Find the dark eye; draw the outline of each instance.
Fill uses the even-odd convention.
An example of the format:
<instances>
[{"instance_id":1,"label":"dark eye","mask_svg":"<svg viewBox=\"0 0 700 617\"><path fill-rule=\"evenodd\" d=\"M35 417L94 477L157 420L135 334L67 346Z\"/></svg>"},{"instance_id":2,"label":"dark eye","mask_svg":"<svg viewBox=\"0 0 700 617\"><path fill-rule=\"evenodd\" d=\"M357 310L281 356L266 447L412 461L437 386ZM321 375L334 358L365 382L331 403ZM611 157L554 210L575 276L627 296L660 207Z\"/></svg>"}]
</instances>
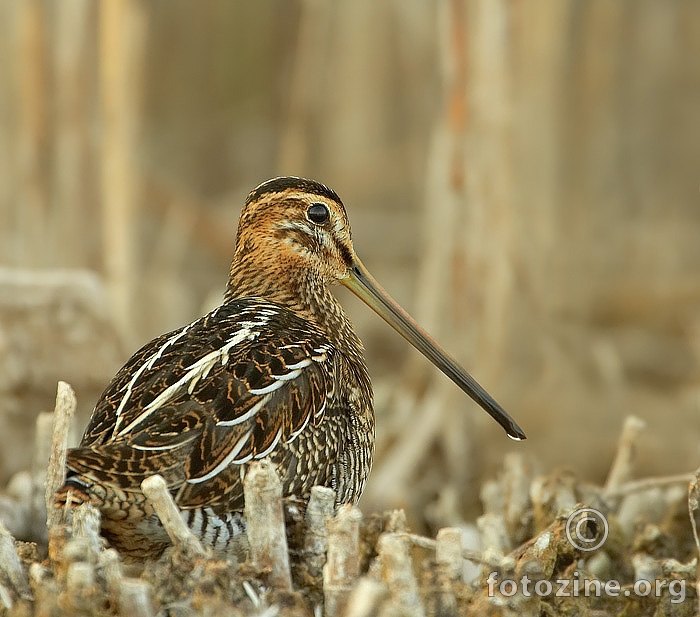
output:
<instances>
[{"instance_id":1,"label":"dark eye","mask_svg":"<svg viewBox=\"0 0 700 617\"><path fill-rule=\"evenodd\" d=\"M307 216L310 221L316 224L320 225L326 223L329 219L330 216L329 211L326 205L319 202L317 202L310 205L307 211Z\"/></svg>"}]
</instances>

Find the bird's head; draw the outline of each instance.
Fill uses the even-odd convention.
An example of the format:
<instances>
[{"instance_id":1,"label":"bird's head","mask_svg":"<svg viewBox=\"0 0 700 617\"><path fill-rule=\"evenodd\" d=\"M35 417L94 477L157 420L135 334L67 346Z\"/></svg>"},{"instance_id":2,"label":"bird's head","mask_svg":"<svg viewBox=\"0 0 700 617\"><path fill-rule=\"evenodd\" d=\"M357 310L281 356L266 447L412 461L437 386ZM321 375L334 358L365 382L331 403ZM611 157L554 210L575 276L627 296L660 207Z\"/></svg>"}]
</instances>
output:
<instances>
[{"instance_id":1,"label":"bird's head","mask_svg":"<svg viewBox=\"0 0 700 617\"><path fill-rule=\"evenodd\" d=\"M320 183L295 177L284 177L267 181L253 190L248 197L240 218L236 247L227 297L256 295L294 307L310 297L326 299L326 308L332 309L333 305L327 301L326 286L338 283L344 285L377 313L501 424L511 438L524 440L525 434L492 397L430 336L394 301L369 273L355 253L345 208L336 193ZM325 308L322 301L310 312L316 315Z\"/></svg>"},{"instance_id":2,"label":"bird's head","mask_svg":"<svg viewBox=\"0 0 700 617\"><path fill-rule=\"evenodd\" d=\"M270 180L260 185L249 194L240 217L234 263L257 260L261 266L270 266L281 273L284 269L304 272L309 279L316 279L320 284L329 285L341 282L348 277L356 258L352 242L349 222L342 202L334 191L317 182L294 177L284 177Z\"/></svg>"}]
</instances>

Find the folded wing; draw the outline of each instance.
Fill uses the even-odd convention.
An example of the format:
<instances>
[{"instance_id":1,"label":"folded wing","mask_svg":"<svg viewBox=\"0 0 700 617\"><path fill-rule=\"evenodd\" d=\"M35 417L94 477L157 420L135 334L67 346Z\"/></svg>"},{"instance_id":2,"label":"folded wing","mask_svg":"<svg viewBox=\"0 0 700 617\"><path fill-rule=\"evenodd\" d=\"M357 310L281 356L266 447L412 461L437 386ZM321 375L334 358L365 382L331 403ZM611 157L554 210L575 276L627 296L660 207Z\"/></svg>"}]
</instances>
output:
<instances>
[{"instance_id":1,"label":"folded wing","mask_svg":"<svg viewBox=\"0 0 700 617\"><path fill-rule=\"evenodd\" d=\"M336 352L319 331L282 307L247 300L227 304L183 329L157 338L136 353L115 377L96 406L79 448L68 452L69 476L73 474L98 484L111 484L123 491L138 491L142 479L157 472L163 475L181 508L221 505L231 509L242 507L242 468L248 462L270 456L282 459L287 447L310 426L316 426L323 420L328 401L332 399L332 373Z\"/></svg>"}]
</instances>

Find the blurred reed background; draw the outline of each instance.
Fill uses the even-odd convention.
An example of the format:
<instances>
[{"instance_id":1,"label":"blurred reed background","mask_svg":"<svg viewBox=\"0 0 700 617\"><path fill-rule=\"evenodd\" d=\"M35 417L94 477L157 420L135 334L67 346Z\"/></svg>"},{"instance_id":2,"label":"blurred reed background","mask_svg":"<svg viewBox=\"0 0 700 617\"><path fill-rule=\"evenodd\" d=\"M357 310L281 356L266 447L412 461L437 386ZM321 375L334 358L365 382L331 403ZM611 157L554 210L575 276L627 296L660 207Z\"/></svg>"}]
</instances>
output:
<instances>
[{"instance_id":1,"label":"blurred reed background","mask_svg":"<svg viewBox=\"0 0 700 617\"><path fill-rule=\"evenodd\" d=\"M406 506L413 517L438 526L473 513L481 480L500 466L504 453L518 450L545 470L568 465L582 478L603 479L624 417L632 412L647 421L640 472L657 474L694 470L700 441L700 69L700 3L656 0L441 0L437 2L288 0L250 2L167 0L7 0L0 3L0 264L9 268L94 270L105 283L108 315L87 339L91 384L83 386L70 349L60 344L43 370L28 349L46 349L50 332L75 326L69 318L32 326L0 313L0 360L5 378L0 390L0 411L8 425L33 427L36 412L51 407L56 378L72 379L87 413L112 373L147 339L192 320L219 301L225 283L238 213L248 191L265 178L289 173L318 179L336 189L347 206L359 255L387 289L456 355L523 426L530 440L512 444L495 424L364 307L350 299L346 304L366 345L377 396L378 458L363 503L365 509ZM6 430L0 480L28 462L30 447Z\"/></svg>"}]
</instances>

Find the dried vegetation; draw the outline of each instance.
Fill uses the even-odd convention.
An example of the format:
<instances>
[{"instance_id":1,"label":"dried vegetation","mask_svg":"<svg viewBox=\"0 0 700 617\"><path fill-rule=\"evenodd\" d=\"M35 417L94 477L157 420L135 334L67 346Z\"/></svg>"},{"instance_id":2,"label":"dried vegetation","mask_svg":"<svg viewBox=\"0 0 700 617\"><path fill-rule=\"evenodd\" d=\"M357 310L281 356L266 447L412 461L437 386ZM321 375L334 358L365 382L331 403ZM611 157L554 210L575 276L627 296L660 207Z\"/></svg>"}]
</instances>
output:
<instances>
[{"instance_id":1,"label":"dried vegetation","mask_svg":"<svg viewBox=\"0 0 700 617\"><path fill-rule=\"evenodd\" d=\"M128 615L311 614L321 605L327 615L688 615L697 614L698 476L635 477L635 445L644 473L671 473L691 467L697 457L700 307L697 199L698 139L698 3L463 0L435 3L371 2L170 3L19 0L0 4L0 262L10 266L88 268L99 271L108 289L106 301L93 274L0 270L0 481L0 615ZM422 323L468 365L528 430L529 441L503 460L499 478L481 483L507 447L468 415L450 388L410 365L399 388L377 382L378 457L362 506L368 511L404 503L413 523L435 523L435 539L411 533L401 512L362 516L355 508L333 513L333 496L318 488L305 514L287 507L284 535L273 485L248 486L258 522L276 524L252 530L250 560L235 566L212 558L181 525L156 478L145 488L173 538L174 548L139 572L100 540L95 510L76 509L70 527L46 503L60 479L67 421L44 412L56 378L68 379L79 391L83 417L130 348L199 314L206 295L220 288L230 254L233 220L245 191L274 173L302 173L334 185L348 205L361 254L390 288ZM569 515L583 505L603 513L609 526L606 542L595 551L576 550L567 537ZM352 313L370 353L395 372L404 349L359 311ZM557 580L621 582L618 596L554 595ZM467 500L481 485L480 549L457 524L476 509ZM524 575L551 595L513 594L501 582ZM628 420L614 456L615 431L629 409L646 419L650 429ZM572 529L597 542L602 527L574 516ZM661 595L635 593L635 581L667 581ZM566 460L577 472L540 472L528 452L542 457L545 469ZM59 409L70 409L71 391L62 385ZM579 478L603 477L611 459L607 480L595 486Z\"/></svg>"},{"instance_id":2,"label":"dried vegetation","mask_svg":"<svg viewBox=\"0 0 700 617\"><path fill-rule=\"evenodd\" d=\"M298 505L282 503L280 483L274 468L261 462L251 466L245 484L249 553L240 563L217 559L184 525L161 477L152 475L141 487L170 535L172 546L155 562L128 565L100 536L100 513L88 504L69 511L53 509L53 492L62 480L67 432L76 402L70 385L60 382L51 431L45 430L46 418L39 416L36 451L50 455L46 478L32 484L33 499L2 498L4 520L46 520L34 527L35 542L17 542L5 526L0 524L0 615L14 617L76 614L135 617L159 615L315 615L359 617L375 615L620 615L689 616L698 613L697 565L700 548L697 533L700 510L699 475L634 480L634 449L643 424L635 417L627 419L605 487L586 484L567 471L537 476L521 455L508 455L499 478L485 483L482 489L483 515L477 520L482 550L466 549L461 528L443 528L434 539L410 533L402 510L364 517L357 507L347 505L334 512L332 490L317 486L305 513ZM467 575L466 561L479 565L476 575Z\"/></svg>"}]
</instances>

